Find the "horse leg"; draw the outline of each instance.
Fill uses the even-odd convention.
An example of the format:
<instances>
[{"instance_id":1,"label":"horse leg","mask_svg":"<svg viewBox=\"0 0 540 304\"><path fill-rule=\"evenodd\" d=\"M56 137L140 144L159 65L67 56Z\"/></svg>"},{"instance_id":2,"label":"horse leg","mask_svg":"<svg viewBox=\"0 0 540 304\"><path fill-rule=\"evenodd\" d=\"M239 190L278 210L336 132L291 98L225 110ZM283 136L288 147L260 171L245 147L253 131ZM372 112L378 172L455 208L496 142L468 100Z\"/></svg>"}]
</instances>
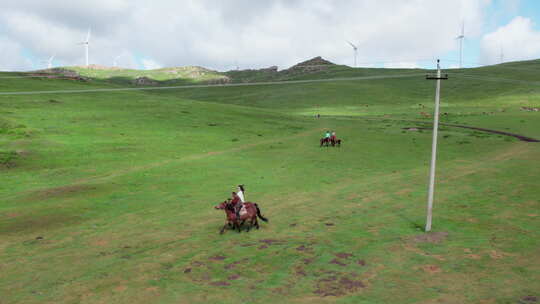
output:
<instances>
[{"instance_id":1,"label":"horse leg","mask_svg":"<svg viewBox=\"0 0 540 304\"><path fill-rule=\"evenodd\" d=\"M228 224L229 226L230 224L230 222L226 222L228 223L224 223L226 224L221 228L220 233L221 234L223 234Z\"/></svg>"},{"instance_id":2,"label":"horse leg","mask_svg":"<svg viewBox=\"0 0 540 304\"><path fill-rule=\"evenodd\" d=\"M255 226L258 231L259 227L258 221L256 216L254 219Z\"/></svg>"},{"instance_id":3,"label":"horse leg","mask_svg":"<svg viewBox=\"0 0 540 304\"><path fill-rule=\"evenodd\" d=\"M249 232L252 226L252 225L251 221L250 224L247 228L247 232Z\"/></svg>"}]
</instances>

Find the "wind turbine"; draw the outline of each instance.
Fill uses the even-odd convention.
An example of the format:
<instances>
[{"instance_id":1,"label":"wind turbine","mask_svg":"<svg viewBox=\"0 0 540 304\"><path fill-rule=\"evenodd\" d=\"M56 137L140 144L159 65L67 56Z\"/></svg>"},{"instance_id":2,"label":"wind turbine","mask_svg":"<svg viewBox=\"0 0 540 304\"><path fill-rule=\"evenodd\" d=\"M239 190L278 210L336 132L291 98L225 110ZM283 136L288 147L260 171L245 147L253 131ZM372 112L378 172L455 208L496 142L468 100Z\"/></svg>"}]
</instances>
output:
<instances>
[{"instance_id":1,"label":"wind turbine","mask_svg":"<svg viewBox=\"0 0 540 304\"><path fill-rule=\"evenodd\" d=\"M47 69L51 69L52 67L52 63L54 59L55 55L51 56L48 60L41 61L44 63L47 63Z\"/></svg>"},{"instance_id":2,"label":"wind turbine","mask_svg":"<svg viewBox=\"0 0 540 304\"><path fill-rule=\"evenodd\" d=\"M123 53L119 55L114 58L113 62L113 66L116 67L117 67L117 63L119 62L117 62L119 58L125 55L125 53Z\"/></svg>"},{"instance_id":3,"label":"wind turbine","mask_svg":"<svg viewBox=\"0 0 540 304\"><path fill-rule=\"evenodd\" d=\"M503 48L504 47L500 46L500 63L503 63L504 57Z\"/></svg>"},{"instance_id":4,"label":"wind turbine","mask_svg":"<svg viewBox=\"0 0 540 304\"><path fill-rule=\"evenodd\" d=\"M357 63L357 50L358 50L357 46L352 43L348 41L346 42L353 48L354 52L354 67L356 67Z\"/></svg>"},{"instance_id":5,"label":"wind turbine","mask_svg":"<svg viewBox=\"0 0 540 304\"><path fill-rule=\"evenodd\" d=\"M90 27L88 30L87 36L85 41L78 43L80 45L84 45L85 47L86 67L90 66L89 65L89 42L91 31Z\"/></svg>"},{"instance_id":6,"label":"wind turbine","mask_svg":"<svg viewBox=\"0 0 540 304\"><path fill-rule=\"evenodd\" d=\"M461 34L454 39L459 39L460 47L460 52L459 67L462 68L462 64L463 50L463 40L465 39L464 30L464 21L462 24Z\"/></svg>"}]
</instances>

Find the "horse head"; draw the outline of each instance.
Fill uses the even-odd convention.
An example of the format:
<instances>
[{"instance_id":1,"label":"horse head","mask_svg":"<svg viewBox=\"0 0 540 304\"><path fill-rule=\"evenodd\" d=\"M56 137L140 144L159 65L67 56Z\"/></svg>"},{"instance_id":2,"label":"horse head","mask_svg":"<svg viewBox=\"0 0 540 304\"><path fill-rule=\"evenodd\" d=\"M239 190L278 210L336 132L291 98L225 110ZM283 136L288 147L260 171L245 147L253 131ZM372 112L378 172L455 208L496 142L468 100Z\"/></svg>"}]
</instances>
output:
<instances>
[{"instance_id":1,"label":"horse head","mask_svg":"<svg viewBox=\"0 0 540 304\"><path fill-rule=\"evenodd\" d=\"M222 210L226 209L228 204L227 201L223 201L223 202L214 207L214 208L218 210Z\"/></svg>"}]
</instances>

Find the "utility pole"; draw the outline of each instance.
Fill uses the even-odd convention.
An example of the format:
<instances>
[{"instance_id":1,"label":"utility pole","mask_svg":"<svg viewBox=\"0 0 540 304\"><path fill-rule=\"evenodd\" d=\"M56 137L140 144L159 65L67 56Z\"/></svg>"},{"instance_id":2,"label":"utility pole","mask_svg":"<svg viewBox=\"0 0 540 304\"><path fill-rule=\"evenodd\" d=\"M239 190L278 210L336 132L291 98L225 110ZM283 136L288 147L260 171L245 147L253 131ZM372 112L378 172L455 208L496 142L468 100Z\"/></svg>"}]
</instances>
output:
<instances>
[{"instance_id":1,"label":"utility pole","mask_svg":"<svg viewBox=\"0 0 540 304\"><path fill-rule=\"evenodd\" d=\"M441 77L440 62L437 58L437 77L426 75L426 79L433 80L437 80L436 89L434 118L433 129L432 149L432 153L430 171L429 188L428 195L427 218L426 222L425 231L428 232L431 230L432 218L433 198L434 194L435 174L436 161L437 141L439 118L439 110L440 88L440 79L448 79L448 76Z\"/></svg>"}]
</instances>

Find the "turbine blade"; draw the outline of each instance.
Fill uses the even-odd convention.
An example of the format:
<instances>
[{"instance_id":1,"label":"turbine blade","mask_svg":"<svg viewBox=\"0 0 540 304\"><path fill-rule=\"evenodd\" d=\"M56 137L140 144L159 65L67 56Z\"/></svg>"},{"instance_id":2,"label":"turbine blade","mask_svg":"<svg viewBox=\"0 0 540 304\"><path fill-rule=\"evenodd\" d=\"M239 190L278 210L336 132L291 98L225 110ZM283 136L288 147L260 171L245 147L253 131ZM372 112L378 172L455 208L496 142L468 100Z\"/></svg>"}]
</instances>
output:
<instances>
[{"instance_id":1,"label":"turbine blade","mask_svg":"<svg viewBox=\"0 0 540 304\"><path fill-rule=\"evenodd\" d=\"M85 42L88 43L91 35L91 28L88 29L87 37Z\"/></svg>"},{"instance_id":2,"label":"turbine blade","mask_svg":"<svg viewBox=\"0 0 540 304\"><path fill-rule=\"evenodd\" d=\"M346 41L347 43L351 45L351 48L352 46L354 50L355 49L357 48L354 44L349 41Z\"/></svg>"}]
</instances>

